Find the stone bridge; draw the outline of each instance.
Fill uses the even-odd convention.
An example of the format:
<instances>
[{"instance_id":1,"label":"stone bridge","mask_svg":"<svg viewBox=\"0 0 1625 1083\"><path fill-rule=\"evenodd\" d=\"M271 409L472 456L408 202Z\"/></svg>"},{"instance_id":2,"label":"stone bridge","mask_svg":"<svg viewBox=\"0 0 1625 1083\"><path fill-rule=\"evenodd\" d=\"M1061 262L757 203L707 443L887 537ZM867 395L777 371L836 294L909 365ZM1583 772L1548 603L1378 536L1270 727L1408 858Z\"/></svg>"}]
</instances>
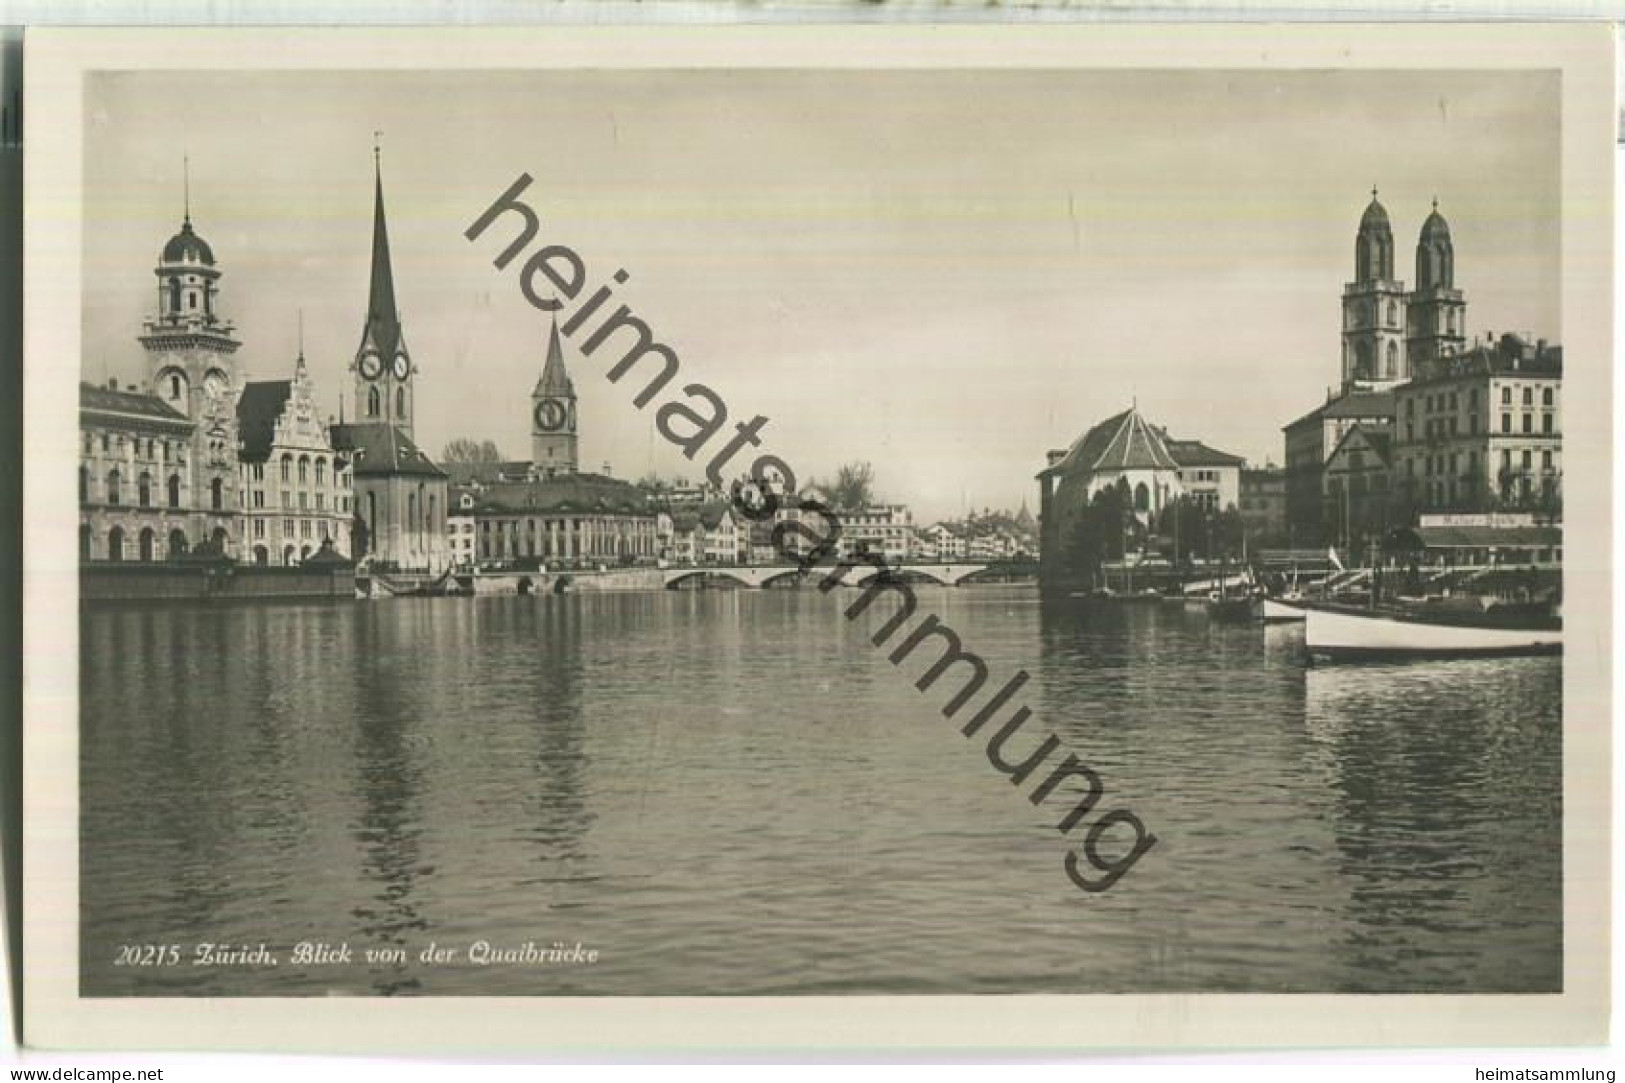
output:
<instances>
[{"instance_id":1,"label":"stone bridge","mask_svg":"<svg viewBox=\"0 0 1625 1083\"><path fill-rule=\"evenodd\" d=\"M682 582L698 578L730 581L744 587L765 588L780 580L793 579L803 574L796 565L760 565L756 566L704 565L665 569L663 573L666 589L675 589ZM900 580L934 583L947 586L956 586L993 566L986 563L921 563L894 564L891 570ZM872 564L860 563L843 567L842 583L860 586L880 573ZM809 569L805 574L809 586L815 584L835 570L837 565L831 564Z\"/></svg>"}]
</instances>

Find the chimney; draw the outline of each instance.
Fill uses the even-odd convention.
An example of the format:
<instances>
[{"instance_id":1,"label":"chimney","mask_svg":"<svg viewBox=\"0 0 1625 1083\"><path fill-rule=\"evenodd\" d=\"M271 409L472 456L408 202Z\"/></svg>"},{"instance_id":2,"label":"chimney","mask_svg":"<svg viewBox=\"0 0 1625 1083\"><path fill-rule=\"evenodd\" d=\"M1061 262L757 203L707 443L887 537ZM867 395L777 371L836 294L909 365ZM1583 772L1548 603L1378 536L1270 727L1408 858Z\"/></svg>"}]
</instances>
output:
<instances>
[{"instance_id":1,"label":"chimney","mask_svg":"<svg viewBox=\"0 0 1625 1083\"><path fill-rule=\"evenodd\" d=\"M1047 453L1047 466L1054 466L1064 458L1067 453L1067 449L1050 449Z\"/></svg>"}]
</instances>

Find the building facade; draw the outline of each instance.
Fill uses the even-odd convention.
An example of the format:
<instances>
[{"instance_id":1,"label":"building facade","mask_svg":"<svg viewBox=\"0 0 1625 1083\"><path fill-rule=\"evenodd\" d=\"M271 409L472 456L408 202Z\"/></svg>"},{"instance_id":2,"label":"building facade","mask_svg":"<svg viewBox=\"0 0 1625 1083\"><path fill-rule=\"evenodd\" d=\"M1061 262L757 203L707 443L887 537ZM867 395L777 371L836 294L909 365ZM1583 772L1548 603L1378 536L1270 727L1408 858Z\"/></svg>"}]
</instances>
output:
<instances>
[{"instance_id":1,"label":"building facade","mask_svg":"<svg viewBox=\"0 0 1625 1083\"><path fill-rule=\"evenodd\" d=\"M1289 545L1291 540L1287 526L1287 498L1286 477L1284 471L1277 467L1267 466L1263 468L1245 469L1240 471L1238 509L1249 537L1256 539L1261 546L1283 547Z\"/></svg>"},{"instance_id":2,"label":"building facade","mask_svg":"<svg viewBox=\"0 0 1625 1083\"><path fill-rule=\"evenodd\" d=\"M240 441L241 488L244 497L240 549L247 561L264 566L296 566L327 544L340 556L350 555L353 489L348 460L333 449L330 426L320 418L308 369L301 351L291 380L246 382L235 412Z\"/></svg>"},{"instance_id":3,"label":"building facade","mask_svg":"<svg viewBox=\"0 0 1625 1083\"><path fill-rule=\"evenodd\" d=\"M148 561L174 559L186 554L197 540L208 537L217 520L208 509L195 507L196 491L193 478L195 424L160 398L132 389L101 388L80 384L79 557L81 561Z\"/></svg>"},{"instance_id":4,"label":"building facade","mask_svg":"<svg viewBox=\"0 0 1625 1083\"><path fill-rule=\"evenodd\" d=\"M1560 510L1562 470L1562 348L1510 334L1460 353L1430 358L1419 367L1416 378L1396 393L1395 466L1397 495L1412 514L1489 512L1499 510L1541 512L1553 517Z\"/></svg>"}]
</instances>

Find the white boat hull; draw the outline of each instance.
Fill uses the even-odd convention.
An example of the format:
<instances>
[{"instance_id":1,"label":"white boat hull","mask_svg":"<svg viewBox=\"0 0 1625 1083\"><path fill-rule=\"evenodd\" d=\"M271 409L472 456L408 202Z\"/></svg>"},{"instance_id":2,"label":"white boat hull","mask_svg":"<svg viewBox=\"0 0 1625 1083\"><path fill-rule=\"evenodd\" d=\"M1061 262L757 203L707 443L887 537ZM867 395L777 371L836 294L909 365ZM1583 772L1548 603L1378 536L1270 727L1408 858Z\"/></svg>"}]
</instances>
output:
<instances>
[{"instance_id":1,"label":"white boat hull","mask_svg":"<svg viewBox=\"0 0 1625 1083\"><path fill-rule=\"evenodd\" d=\"M1303 608L1272 598L1265 598L1263 602L1263 618L1266 623L1301 622L1306 619L1307 610Z\"/></svg>"},{"instance_id":2,"label":"white boat hull","mask_svg":"<svg viewBox=\"0 0 1625 1083\"><path fill-rule=\"evenodd\" d=\"M1402 660L1408 658L1438 658L1542 654L1561 652L1562 636L1561 630L1531 630L1477 627L1401 620L1381 615L1362 615L1313 609L1306 611L1305 646L1312 661Z\"/></svg>"}]
</instances>

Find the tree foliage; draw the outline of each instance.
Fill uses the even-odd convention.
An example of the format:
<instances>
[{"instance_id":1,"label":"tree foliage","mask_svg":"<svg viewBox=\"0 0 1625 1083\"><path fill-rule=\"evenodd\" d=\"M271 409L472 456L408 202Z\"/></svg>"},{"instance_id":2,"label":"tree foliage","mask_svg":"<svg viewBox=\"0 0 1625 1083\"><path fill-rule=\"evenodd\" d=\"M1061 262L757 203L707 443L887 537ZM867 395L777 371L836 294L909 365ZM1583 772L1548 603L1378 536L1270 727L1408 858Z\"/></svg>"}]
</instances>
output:
<instances>
[{"instance_id":1,"label":"tree foliage","mask_svg":"<svg viewBox=\"0 0 1625 1083\"><path fill-rule=\"evenodd\" d=\"M813 487L823 494L825 500L833 510L851 512L873 505L878 500L874 487L874 469L872 463L865 461L855 461L840 465L833 479L815 483Z\"/></svg>"},{"instance_id":2,"label":"tree foliage","mask_svg":"<svg viewBox=\"0 0 1625 1083\"><path fill-rule=\"evenodd\" d=\"M504 461L504 457L495 443L488 439L481 441L465 437L460 437L447 442L442 453L442 461L450 463L483 463Z\"/></svg>"}]
</instances>

